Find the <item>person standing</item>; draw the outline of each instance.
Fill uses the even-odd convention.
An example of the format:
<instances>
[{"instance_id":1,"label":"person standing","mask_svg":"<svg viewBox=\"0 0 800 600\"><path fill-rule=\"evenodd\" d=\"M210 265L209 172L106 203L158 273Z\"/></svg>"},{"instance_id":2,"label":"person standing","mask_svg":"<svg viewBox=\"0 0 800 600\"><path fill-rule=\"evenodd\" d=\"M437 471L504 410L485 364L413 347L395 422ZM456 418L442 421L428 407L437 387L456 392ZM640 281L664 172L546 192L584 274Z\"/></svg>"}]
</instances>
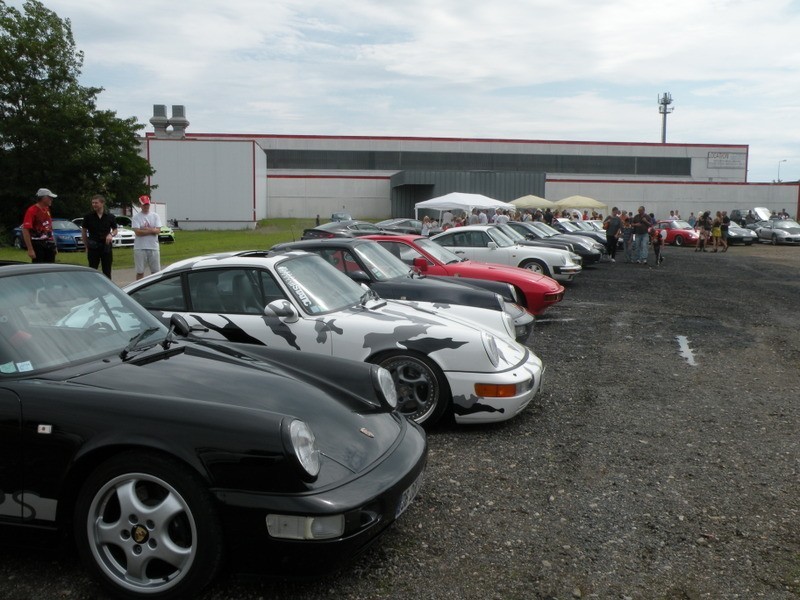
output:
<instances>
[{"instance_id":1,"label":"person standing","mask_svg":"<svg viewBox=\"0 0 800 600\"><path fill-rule=\"evenodd\" d=\"M633 231L631 219L625 210L623 211L621 216L622 224L622 234L624 254L625 263L630 263L634 262L633 253Z\"/></svg>"},{"instance_id":2,"label":"person standing","mask_svg":"<svg viewBox=\"0 0 800 600\"><path fill-rule=\"evenodd\" d=\"M53 233L50 209L53 199L58 196L46 188L40 188L36 193L37 201L27 209L23 219L22 228L22 236L28 255L33 263L54 263L58 251Z\"/></svg>"},{"instance_id":3,"label":"person standing","mask_svg":"<svg viewBox=\"0 0 800 600\"><path fill-rule=\"evenodd\" d=\"M103 272L110 280L113 260L112 248L113 238L117 232L116 218L105 210L105 198L101 195L96 195L91 198L92 211L84 216L82 223L82 238L87 254L89 268L97 269L100 264Z\"/></svg>"},{"instance_id":4,"label":"person standing","mask_svg":"<svg viewBox=\"0 0 800 600\"><path fill-rule=\"evenodd\" d=\"M143 279L145 268L149 268L151 274L160 271L160 253L158 240L161 224L159 215L151 210L151 201L148 195L139 196L141 211L132 217L132 226L136 237L134 241L134 260L137 280Z\"/></svg>"},{"instance_id":5,"label":"person standing","mask_svg":"<svg viewBox=\"0 0 800 600\"><path fill-rule=\"evenodd\" d=\"M648 252L649 230L652 225L651 219L645 212L644 206L640 206L636 215L632 218L634 238L634 247L633 258L639 264L647 264L648 256Z\"/></svg>"},{"instance_id":6,"label":"person standing","mask_svg":"<svg viewBox=\"0 0 800 600\"><path fill-rule=\"evenodd\" d=\"M612 207L612 213L603 222L603 228L605 229L606 237L607 249L611 262L616 262L615 259L618 240L622 231L622 221L619 215L619 209L616 207Z\"/></svg>"},{"instance_id":7,"label":"person standing","mask_svg":"<svg viewBox=\"0 0 800 600\"><path fill-rule=\"evenodd\" d=\"M731 220L726 211L722 211L721 230L721 242L723 247L722 252L726 252L728 248L728 240L729 228Z\"/></svg>"}]
</instances>

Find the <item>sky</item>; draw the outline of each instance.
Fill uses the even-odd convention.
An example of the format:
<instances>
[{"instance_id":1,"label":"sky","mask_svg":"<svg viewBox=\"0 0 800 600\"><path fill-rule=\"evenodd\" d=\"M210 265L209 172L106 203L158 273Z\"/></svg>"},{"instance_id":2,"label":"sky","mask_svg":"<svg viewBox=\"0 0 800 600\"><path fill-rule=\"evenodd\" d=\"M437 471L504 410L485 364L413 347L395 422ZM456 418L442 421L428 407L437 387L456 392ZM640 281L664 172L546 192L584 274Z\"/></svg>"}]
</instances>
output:
<instances>
[{"instance_id":1,"label":"sky","mask_svg":"<svg viewBox=\"0 0 800 600\"><path fill-rule=\"evenodd\" d=\"M118 117L136 117L149 133L153 104L185 104L190 133L233 133L436 137L660 143L662 130L658 98L668 91L673 99L666 126L666 142L750 145L748 181L799 180L800 168L800 0L675 0L660 3L641 0L318 0L135 0L43 0L43 4L71 23L77 49L85 53L81 84L105 88L98 98L98 108L116 111ZM7 4L21 9L22 1L6 0Z\"/></svg>"}]
</instances>

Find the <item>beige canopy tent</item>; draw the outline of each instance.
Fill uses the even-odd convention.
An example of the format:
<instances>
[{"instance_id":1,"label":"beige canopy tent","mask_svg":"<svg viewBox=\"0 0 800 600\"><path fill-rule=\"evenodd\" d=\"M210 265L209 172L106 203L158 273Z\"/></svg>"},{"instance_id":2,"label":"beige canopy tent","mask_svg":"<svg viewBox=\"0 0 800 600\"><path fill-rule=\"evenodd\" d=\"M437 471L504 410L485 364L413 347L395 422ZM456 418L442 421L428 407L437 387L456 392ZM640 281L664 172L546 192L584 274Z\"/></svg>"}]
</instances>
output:
<instances>
[{"instance_id":1,"label":"beige canopy tent","mask_svg":"<svg viewBox=\"0 0 800 600\"><path fill-rule=\"evenodd\" d=\"M551 208L555 206L555 203L544 198L529 194L511 201L510 203L519 209L527 209L532 208L540 209Z\"/></svg>"},{"instance_id":2,"label":"beige canopy tent","mask_svg":"<svg viewBox=\"0 0 800 600\"><path fill-rule=\"evenodd\" d=\"M555 207L569 209L569 208L582 209L606 209L608 208L607 204L586 196L574 195L575 196L570 196L560 200L555 203Z\"/></svg>"}]
</instances>

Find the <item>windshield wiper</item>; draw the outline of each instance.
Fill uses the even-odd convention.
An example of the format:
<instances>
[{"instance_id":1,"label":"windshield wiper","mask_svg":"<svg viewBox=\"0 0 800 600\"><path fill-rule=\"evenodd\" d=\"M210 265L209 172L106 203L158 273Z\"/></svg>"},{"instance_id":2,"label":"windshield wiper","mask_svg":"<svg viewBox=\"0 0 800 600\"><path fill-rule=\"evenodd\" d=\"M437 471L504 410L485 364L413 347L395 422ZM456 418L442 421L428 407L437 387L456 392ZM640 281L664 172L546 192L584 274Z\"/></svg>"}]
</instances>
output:
<instances>
[{"instance_id":1,"label":"windshield wiper","mask_svg":"<svg viewBox=\"0 0 800 600\"><path fill-rule=\"evenodd\" d=\"M155 332L159 331L159 327L151 327L144 330L132 338L128 344L121 352L119 356L124 361L132 350L133 351L140 342L147 337Z\"/></svg>"}]
</instances>

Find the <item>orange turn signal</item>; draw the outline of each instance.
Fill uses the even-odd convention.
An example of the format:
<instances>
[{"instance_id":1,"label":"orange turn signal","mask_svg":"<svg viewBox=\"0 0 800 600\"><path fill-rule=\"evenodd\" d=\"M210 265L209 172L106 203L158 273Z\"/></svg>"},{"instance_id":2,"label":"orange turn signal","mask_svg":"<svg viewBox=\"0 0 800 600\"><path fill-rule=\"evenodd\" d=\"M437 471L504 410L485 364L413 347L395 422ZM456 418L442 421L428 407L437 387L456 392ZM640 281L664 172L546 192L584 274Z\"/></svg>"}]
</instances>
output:
<instances>
[{"instance_id":1,"label":"orange turn signal","mask_svg":"<svg viewBox=\"0 0 800 600\"><path fill-rule=\"evenodd\" d=\"M475 391L477 396L484 397L496 397L500 398L507 397L512 397L517 395L517 388L516 384L479 384L475 384Z\"/></svg>"}]
</instances>

